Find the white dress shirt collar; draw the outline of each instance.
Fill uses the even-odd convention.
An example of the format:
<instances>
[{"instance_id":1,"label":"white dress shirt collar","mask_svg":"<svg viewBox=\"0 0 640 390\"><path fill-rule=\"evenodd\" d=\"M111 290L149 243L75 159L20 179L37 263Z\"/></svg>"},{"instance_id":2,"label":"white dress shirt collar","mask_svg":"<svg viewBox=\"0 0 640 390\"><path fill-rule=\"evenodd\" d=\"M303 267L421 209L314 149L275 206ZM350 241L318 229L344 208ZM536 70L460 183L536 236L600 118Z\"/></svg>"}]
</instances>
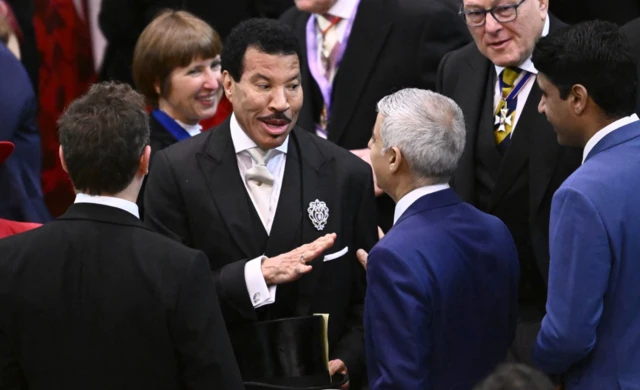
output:
<instances>
[{"instance_id":1,"label":"white dress shirt collar","mask_svg":"<svg viewBox=\"0 0 640 390\"><path fill-rule=\"evenodd\" d=\"M257 144L243 131L238 122L234 114L232 114L230 121L231 136L234 148L236 154L249 149L257 147ZM288 152L288 144L289 134L287 137L283 143L283 144L274 149L285 154Z\"/></svg>"},{"instance_id":2,"label":"white dress shirt collar","mask_svg":"<svg viewBox=\"0 0 640 390\"><path fill-rule=\"evenodd\" d=\"M82 193L77 193L74 203L88 203L101 205L118 208L127 212L139 219L139 210L136 204L125 199L107 196L95 196Z\"/></svg>"},{"instance_id":3,"label":"white dress shirt collar","mask_svg":"<svg viewBox=\"0 0 640 390\"><path fill-rule=\"evenodd\" d=\"M449 184L438 184L425 186L417 188L413 190L401 198L397 203L395 208L394 217L394 225L398 220L405 212L408 208L420 198L426 195L450 188Z\"/></svg>"},{"instance_id":4,"label":"white dress shirt collar","mask_svg":"<svg viewBox=\"0 0 640 390\"><path fill-rule=\"evenodd\" d=\"M586 158L597 143L601 141L605 136L614 131L622 127L639 120L638 114L633 114L633 115L622 118L610 124L599 131L591 137L585 146L583 152L583 158L582 162L583 164Z\"/></svg>"},{"instance_id":5,"label":"white dress shirt collar","mask_svg":"<svg viewBox=\"0 0 640 390\"><path fill-rule=\"evenodd\" d=\"M202 126L200 124L190 125L182 122L178 120L175 120L178 125L179 125L189 133L191 137L200 134L202 130Z\"/></svg>"},{"instance_id":6,"label":"white dress shirt collar","mask_svg":"<svg viewBox=\"0 0 640 390\"><path fill-rule=\"evenodd\" d=\"M338 0L327 12L328 15L340 17L342 19L349 19L355 14L354 9L358 4L358 0Z\"/></svg>"},{"instance_id":7,"label":"white dress shirt collar","mask_svg":"<svg viewBox=\"0 0 640 390\"><path fill-rule=\"evenodd\" d=\"M518 66L520 69L536 75L538 74L538 72L534 65L530 55L523 63ZM541 36L544 37L548 35L550 27L549 15L547 15ZM506 68L499 66L495 65L496 74L500 77L501 72Z\"/></svg>"}]
</instances>

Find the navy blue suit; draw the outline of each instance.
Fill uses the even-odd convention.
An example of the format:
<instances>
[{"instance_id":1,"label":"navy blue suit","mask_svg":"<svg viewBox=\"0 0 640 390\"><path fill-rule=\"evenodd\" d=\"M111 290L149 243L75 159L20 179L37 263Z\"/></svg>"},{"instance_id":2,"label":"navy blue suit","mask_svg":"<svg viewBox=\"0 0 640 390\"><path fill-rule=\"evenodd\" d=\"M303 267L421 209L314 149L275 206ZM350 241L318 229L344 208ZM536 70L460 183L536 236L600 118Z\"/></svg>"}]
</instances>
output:
<instances>
[{"instance_id":1,"label":"navy blue suit","mask_svg":"<svg viewBox=\"0 0 640 390\"><path fill-rule=\"evenodd\" d=\"M427 389L468 390L492 371L496 365L503 361L514 336L516 321L519 264L515 246L507 228L498 218L486 214L463 202L453 190L448 189L422 196L406 210L388 233L370 252L367 273L368 286L365 303L365 337L370 389L418 390Z\"/></svg>"},{"instance_id":2,"label":"navy blue suit","mask_svg":"<svg viewBox=\"0 0 640 390\"><path fill-rule=\"evenodd\" d=\"M37 101L30 81L26 71L20 61L0 42L0 141L12 141L15 145L14 153L0 166L0 218L18 221L43 223L49 221L51 217L43 201L41 178L41 155L40 138L36 122L37 108Z\"/></svg>"},{"instance_id":3,"label":"navy blue suit","mask_svg":"<svg viewBox=\"0 0 640 390\"><path fill-rule=\"evenodd\" d=\"M640 169L640 122L636 121L607 134L589 153L583 165L563 183L553 197L550 226L550 263L547 311L533 351L533 361L546 373L565 376L565 389L595 390L608 389L640 389Z\"/></svg>"}]
</instances>

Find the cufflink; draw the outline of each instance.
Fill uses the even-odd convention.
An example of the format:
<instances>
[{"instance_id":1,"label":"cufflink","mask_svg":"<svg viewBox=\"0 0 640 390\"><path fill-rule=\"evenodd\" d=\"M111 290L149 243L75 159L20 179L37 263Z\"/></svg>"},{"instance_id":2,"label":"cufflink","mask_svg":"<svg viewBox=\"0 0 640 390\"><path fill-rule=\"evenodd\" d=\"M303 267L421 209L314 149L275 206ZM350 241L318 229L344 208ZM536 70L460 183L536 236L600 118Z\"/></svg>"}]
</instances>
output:
<instances>
[{"instance_id":1,"label":"cufflink","mask_svg":"<svg viewBox=\"0 0 640 390\"><path fill-rule=\"evenodd\" d=\"M256 304L259 302L260 298L260 293L258 292L253 295L253 303Z\"/></svg>"}]
</instances>

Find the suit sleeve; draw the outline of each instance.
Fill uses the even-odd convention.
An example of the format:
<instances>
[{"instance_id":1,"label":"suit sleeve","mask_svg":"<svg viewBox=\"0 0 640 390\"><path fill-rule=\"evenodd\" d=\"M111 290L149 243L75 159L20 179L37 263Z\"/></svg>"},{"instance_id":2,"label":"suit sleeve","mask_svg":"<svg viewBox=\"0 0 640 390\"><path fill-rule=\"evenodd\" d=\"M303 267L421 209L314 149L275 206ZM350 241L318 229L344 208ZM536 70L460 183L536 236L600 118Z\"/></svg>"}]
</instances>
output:
<instances>
[{"instance_id":1,"label":"suit sleeve","mask_svg":"<svg viewBox=\"0 0 640 390\"><path fill-rule=\"evenodd\" d=\"M8 283L15 273L6 267L0 268L0 306L2 310L0 317L0 390L27 390L28 388L24 375L16 356L16 345L11 336L16 333L16 322L13 318L14 307L16 300L12 295L7 292L11 283ZM1 240L9 245L1 245L0 252L5 256L14 257L14 252L7 249L9 247L19 248L13 240L10 244L6 241L13 239L11 238ZM6 263L2 261L3 267Z\"/></svg>"},{"instance_id":2,"label":"suit sleeve","mask_svg":"<svg viewBox=\"0 0 640 390\"><path fill-rule=\"evenodd\" d=\"M21 89L27 86L18 84L16 75L12 73L16 66L10 62L16 61L14 58L7 58L8 55L14 56L8 52L0 52L0 66L3 70L0 74L0 83L3 87L0 90L0 99L3 103L0 109L0 140L4 140L15 141L15 137L18 131L20 118L29 102L19 101L11 97L15 87Z\"/></svg>"},{"instance_id":3,"label":"suit sleeve","mask_svg":"<svg viewBox=\"0 0 640 390\"><path fill-rule=\"evenodd\" d=\"M367 344L367 361L369 377L369 385L371 389L425 389L429 387L429 380L431 373L428 371L431 347L428 335L431 321L431 312L428 305L429 293L408 264L394 252L384 248L377 247L369 254L367 273L368 289L365 307L365 328Z\"/></svg>"},{"instance_id":4,"label":"suit sleeve","mask_svg":"<svg viewBox=\"0 0 640 390\"><path fill-rule=\"evenodd\" d=\"M542 322L542 326L533 350L533 358L538 367L548 374L563 374L574 364L587 356L596 343L596 332L603 309L603 298L609 281L612 258L606 229L596 208L584 194L572 188L562 188L553 196L550 226L550 264L548 294L546 309L547 313Z\"/></svg>"},{"instance_id":5,"label":"suit sleeve","mask_svg":"<svg viewBox=\"0 0 640 390\"><path fill-rule=\"evenodd\" d=\"M365 361L364 350L364 329L363 325L364 309L364 298L366 290L366 278L365 271L355 257L355 253L358 249L371 250L378 240L378 233L376 221L376 211L375 194L373 188L373 176L371 169L367 167L366 181L363 186L362 196L359 203L354 230L353 250L354 256L351 262L354 277L352 281L350 309L345 331L336 345L331 358L342 360L347 368L350 377L354 379L362 378L366 374L364 365Z\"/></svg>"},{"instance_id":6,"label":"suit sleeve","mask_svg":"<svg viewBox=\"0 0 640 390\"><path fill-rule=\"evenodd\" d=\"M434 6L438 5L431 13L430 19L426 21L421 41L421 72L420 81L421 87L426 89L435 90L439 66L441 61L446 54L463 46L470 42L470 37L467 29L461 18L459 18L453 5L448 3L441 3L433 2Z\"/></svg>"},{"instance_id":7,"label":"suit sleeve","mask_svg":"<svg viewBox=\"0 0 640 390\"><path fill-rule=\"evenodd\" d=\"M12 349L10 345L9 338L3 326L0 326L0 389L5 390L24 390L28 389L24 376L17 360L12 353Z\"/></svg>"},{"instance_id":8,"label":"suit sleeve","mask_svg":"<svg viewBox=\"0 0 640 390\"><path fill-rule=\"evenodd\" d=\"M199 253L191 262L191 266L182 283L174 311L170 319L171 333L186 389L209 390L215 388L232 389L244 389L240 374L226 328L225 322L219 307L215 287L209 275L209 268L205 254Z\"/></svg>"},{"instance_id":9,"label":"suit sleeve","mask_svg":"<svg viewBox=\"0 0 640 390\"><path fill-rule=\"evenodd\" d=\"M170 162L164 150L157 152L153 161L154 165L146 182L144 198L144 223L151 229L163 235L190 247L194 247L191 241L185 201L180 191L180 187ZM213 275L223 314L228 324L237 320L256 320L256 314L245 283L245 268L246 260L233 262L221 268L213 270Z\"/></svg>"}]
</instances>

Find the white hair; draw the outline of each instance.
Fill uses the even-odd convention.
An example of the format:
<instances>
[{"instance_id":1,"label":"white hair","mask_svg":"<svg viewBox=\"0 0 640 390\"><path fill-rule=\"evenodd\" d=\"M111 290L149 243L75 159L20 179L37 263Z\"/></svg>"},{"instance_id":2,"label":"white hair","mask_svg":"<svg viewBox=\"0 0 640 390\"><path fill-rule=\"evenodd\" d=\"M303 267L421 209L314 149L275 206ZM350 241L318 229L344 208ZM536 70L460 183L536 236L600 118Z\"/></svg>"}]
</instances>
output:
<instances>
[{"instance_id":1,"label":"white hair","mask_svg":"<svg viewBox=\"0 0 640 390\"><path fill-rule=\"evenodd\" d=\"M447 182L453 174L464 149L466 133L463 113L457 104L449 98L431 91L410 88L401 90L380 100L377 105L377 110L383 117L380 129L380 134L383 146L382 153L393 147L398 147L406 160L416 179L429 179L433 184Z\"/></svg>"}]
</instances>

